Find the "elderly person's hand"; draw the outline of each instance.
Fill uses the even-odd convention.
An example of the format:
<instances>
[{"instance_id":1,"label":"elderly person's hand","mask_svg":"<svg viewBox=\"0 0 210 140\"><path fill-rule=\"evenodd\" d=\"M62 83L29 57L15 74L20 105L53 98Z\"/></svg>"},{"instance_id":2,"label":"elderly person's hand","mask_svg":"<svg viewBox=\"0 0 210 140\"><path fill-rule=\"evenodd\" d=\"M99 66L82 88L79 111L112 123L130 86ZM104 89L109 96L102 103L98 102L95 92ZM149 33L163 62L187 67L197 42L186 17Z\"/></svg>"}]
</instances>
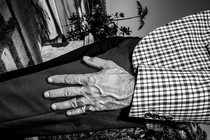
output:
<instances>
[{"instance_id":1,"label":"elderly person's hand","mask_svg":"<svg viewBox=\"0 0 210 140\"><path fill-rule=\"evenodd\" d=\"M123 108L130 105L132 98L135 82L134 76L133 76L113 62L108 60L104 60L96 57L93 58L85 56L83 59L85 63L96 68L101 69L99 72L86 74L75 74L57 75L49 77L48 80L49 83L60 84L68 84L72 86L59 89L52 90L44 92L44 96L47 98L70 97L73 97L66 101L55 103L51 106L53 110L60 110L67 109L67 115L76 115L85 113L87 111L98 111L111 110Z\"/></svg>"}]
</instances>

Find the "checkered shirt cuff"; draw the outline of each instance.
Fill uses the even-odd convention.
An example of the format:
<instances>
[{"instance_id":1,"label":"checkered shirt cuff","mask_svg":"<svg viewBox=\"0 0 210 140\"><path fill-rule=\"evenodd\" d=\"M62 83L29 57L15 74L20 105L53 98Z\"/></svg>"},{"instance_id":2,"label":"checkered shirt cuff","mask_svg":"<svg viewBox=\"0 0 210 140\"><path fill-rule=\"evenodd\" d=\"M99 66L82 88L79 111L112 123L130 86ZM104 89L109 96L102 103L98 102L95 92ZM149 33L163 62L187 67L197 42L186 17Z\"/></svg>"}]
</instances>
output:
<instances>
[{"instance_id":1,"label":"checkered shirt cuff","mask_svg":"<svg viewBox=\"0 0 210 140\"><path fill-rule=\"evenodd\" d=\"M206 70L207 71L177 69L151 66L142 65L138 67L138 73L134 96L130 116L135 117L154 118L152 119L158 118L159 120L190 121L202 122L205 121L210 120L209 111L210 113L210 71Z\"/></svg>"}]
</instances>

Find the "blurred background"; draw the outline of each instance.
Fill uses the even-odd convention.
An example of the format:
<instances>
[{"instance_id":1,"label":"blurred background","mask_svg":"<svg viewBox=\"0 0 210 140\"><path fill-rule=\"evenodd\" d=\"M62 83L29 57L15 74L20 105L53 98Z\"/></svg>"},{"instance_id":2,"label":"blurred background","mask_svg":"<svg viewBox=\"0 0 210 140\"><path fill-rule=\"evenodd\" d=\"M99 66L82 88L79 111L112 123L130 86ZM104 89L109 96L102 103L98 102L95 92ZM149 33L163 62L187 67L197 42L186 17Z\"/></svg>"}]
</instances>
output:
<instances>
[{"instance_id":1,"label":"blurred background","mask_svg":"<svg viewBox=\"0 0 210 140\"><path fill-rule=\"evenodd\" d=\"M205 10L210 9L210 0L178 0L174 1L170 0L26 0L0 0L0 73L2 73L42 63L52 59L88 44L99 41L112 36L134 36L143 37L156 28L169 22L194 13ZM202 125L202 128L206 130L208 135L210 133L210 127L206 125Z\"/></svg>"}]
</instances>

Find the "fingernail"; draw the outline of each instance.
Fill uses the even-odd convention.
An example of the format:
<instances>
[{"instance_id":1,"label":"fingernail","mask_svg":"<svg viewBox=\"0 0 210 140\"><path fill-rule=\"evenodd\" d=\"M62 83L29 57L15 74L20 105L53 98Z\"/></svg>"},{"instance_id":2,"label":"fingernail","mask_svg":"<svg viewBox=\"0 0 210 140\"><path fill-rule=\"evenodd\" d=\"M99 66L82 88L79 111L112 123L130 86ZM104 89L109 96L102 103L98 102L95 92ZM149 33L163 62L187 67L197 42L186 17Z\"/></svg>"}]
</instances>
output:
<instances>
[{"instance_id":1,"label":"fingernail","mask_svg":"<svg viewBox=\"0 0 210 140\"><path fill-rule=\"evenodd\" d=\"M85 59L89 59L91 57L87 56L82 57Z\"/></svg>"},{"instance_id":2,"label":"fingernail","mask_svg":"<svg viewBox=\"0 0 210 140\"><path fill-rule=\"evenodd\" d=\"M67 115L71 115L71 111L67 111Z\"/></svg>"},{"instance_id":3,"label":"fingernail","mask_svg":"<svg viewBox=\"0 0 210 140\"><path fill-rule=\"evenodd\" d=\"M56 105L54 104L52 104L51 107L53 110L56 110Z\"/></svg>"},{"instance_id":4,"label":"fingernail","mask_svg":"<svg viewBox=\"0 0 210 140\"><path fill-rule=\"evenodd\" d=\"M89 108L90 111L95 111L95 108L91 106Z\"/></svg>"},{"instance_id":5,"label":"fingernail","mask_svg":"<svg viewBox=\"0 0 210 140\"><path fill-rule=\"evenodd\" d=\"M48 83L49 81L51 83L53 80L50 76L48 79Z\"/></svg>"},{"instance_id":6,"label":"fingernail","mask_svg":"<svg viewBox=\"0 0 210 140\"><path fill-rule=\"evenodd\" d=\"M44 97L48 98L49 96L49 92L45 92L44 95Z\"/></svg>"}]
</instances>

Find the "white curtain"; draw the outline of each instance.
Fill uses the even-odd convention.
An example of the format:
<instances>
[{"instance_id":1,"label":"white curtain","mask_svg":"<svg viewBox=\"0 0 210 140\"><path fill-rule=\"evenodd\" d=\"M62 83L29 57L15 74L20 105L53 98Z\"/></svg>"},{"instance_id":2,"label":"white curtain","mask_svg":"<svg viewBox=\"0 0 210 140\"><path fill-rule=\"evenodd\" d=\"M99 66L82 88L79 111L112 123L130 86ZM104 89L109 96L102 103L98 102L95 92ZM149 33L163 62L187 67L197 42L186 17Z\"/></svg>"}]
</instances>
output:
<instances>
[{"instance_id":1,"label":"white curtain","mask_svg":"<svg viewBox=\"0 0 210 140\"><path fill-rule=\"evenodd\" d=\"M58 35L58 31L56 29L56 24L54 20L53 19L54 13L52 16L52 13L50 9L52 7L49 7L49 5L46 0L39 0L39 2L41 6L47 14L47 17L49 18L46 18L49 32L50 32L49 35L49 39L53 39L54 38Z\"/></svg>"},{"instance_id":2,"label":"white curtain","mask_svg":"<svg viewBox=\"0 0 210 140\"><path fill-rule=\"evenodd\" d=\"M74 13L72 12L76 12L76 10L74 4L74 0L54 0L55 2L55 3L57 10L61 26L62 30L64 35L66 35L69 29L68 30L68 26L65 26L69 24L69 20L67 19Z\"/></svg>"}]
</instances>

